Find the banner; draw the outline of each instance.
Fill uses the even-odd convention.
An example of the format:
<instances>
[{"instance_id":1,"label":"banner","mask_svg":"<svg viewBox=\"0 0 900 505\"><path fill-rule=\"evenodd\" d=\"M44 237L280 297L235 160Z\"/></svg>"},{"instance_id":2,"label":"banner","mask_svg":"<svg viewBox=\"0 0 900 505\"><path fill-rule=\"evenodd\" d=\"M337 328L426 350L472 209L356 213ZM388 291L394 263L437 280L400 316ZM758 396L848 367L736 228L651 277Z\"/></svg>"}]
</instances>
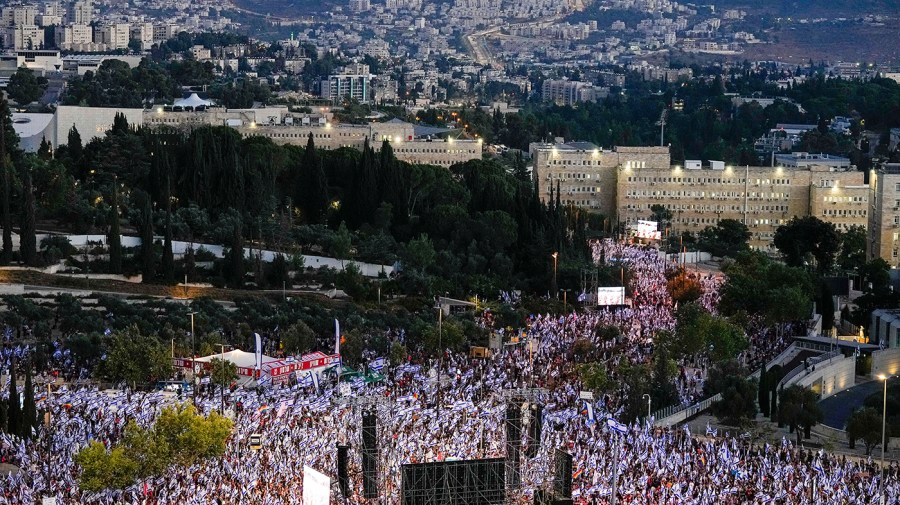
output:
<instances>
[{"instance_id":1,"label":"banner","mask_svg":"<svg viewBox=\"0 0 900 505\"><path fill-rule=\"evenodd\" d=\"M262 362L262 352L261 337L258 333L254 333L255 337L255 343L256 347L255 354L255 368L258 372L261 368Z\"/></svg>"}]
</instances>

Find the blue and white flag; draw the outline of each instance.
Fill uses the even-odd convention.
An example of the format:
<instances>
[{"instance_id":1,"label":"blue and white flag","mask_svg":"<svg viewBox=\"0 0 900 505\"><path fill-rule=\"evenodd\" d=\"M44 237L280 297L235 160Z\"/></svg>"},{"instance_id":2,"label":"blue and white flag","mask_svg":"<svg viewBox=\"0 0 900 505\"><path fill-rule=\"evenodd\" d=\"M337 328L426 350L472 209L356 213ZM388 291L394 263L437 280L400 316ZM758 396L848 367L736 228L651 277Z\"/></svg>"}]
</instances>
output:
<instances>
[{"instance_id":1,"label":"blue and white flag","mask_svg":"<svg viewBox=\"0 0 900 505\"><path fill-rule=\"evenodd\" d=\"M717 435L717 429L712 428L709 424L710 423L707 423L706 430L706 435L711 435L712 437L716 437Z\"/></svg>"},{"instance_id":2,"label":"blue and white flag","mask_svg":"<svg viewBox=\"0 0 900 505\"><path fill-rule=\"evenodd\" d=\"M595 420L594 409L592 404L590 401L584 400L584 411L586 414L589 422L594 422Z\"/></svg>"},{"instance_id":3,"label":"blue and white flag","mask_svg":"<svg viewBox=\"0 0 900 505\"><path fill-rule=\"evenodd\" d=\"M255 369L257 372L261 369L262 361L262 350L261 337L258 333L254 333L256 350L255 351Z\"/></svg>"},{"instance_id":4,"label":"blue and white flag","mask_svg":"<svg viewBox=\"0 0 900 505\"><path fill-rule=\"evenodd\" d=\"M387 363L386 358L378 358L374 360L369 364L369 368L374 371L379 372L384 368Z\"/></svg>"},{"instance_id":5,"label":"blue and white flag","mask_svg":"<svg viewBox=\"0 0 900 505\"><path fill-rule=\"evenodd\" d=\"M626 425L619 422L612 418L607 418L607 424L609 428L621 434L625 434L628 432L628 428Z\"/></svg>"},{"instance_id":6,"label":"blue and white flag","mask_svg":"<svg viewBox=\"0 0 900 505\"><path fill-rule=\"evenodd\" d=\"M311 379L316 390L317 395L320 391L319 386L319 378L317 373L311 371L310 374Z\"/></svg>"}]
</instances>

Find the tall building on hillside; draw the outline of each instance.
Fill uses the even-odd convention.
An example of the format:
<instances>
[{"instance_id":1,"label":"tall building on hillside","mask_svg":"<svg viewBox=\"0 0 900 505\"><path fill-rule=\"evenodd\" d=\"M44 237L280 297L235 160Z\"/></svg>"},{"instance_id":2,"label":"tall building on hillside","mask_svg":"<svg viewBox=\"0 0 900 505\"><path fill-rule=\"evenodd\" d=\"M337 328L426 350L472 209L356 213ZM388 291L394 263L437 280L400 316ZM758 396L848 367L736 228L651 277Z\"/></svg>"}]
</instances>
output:
<instances>
[{"instance_id":1,"label":"tall building on hillside","mask_svg":"<svg viewBox=\"0 0 900 505\"><path fill-rule=\"evenodd\" d=\"M579 81L559 80L545 80L542 85L542 100L546 102L550 102L562 105L573 105L583 102L595 102L606 97L608 93L608 89L595 87L593 84Z\"/></svg>"},{"instance_id":2,"label":"tall building on hillside","mask_svg":"<svg viewBox=\"0 0 900 505\"><path fill-rule=\"evenodd\" d=\"M346 99L350 99L355 100L362 104L370 103L370 84L374 76L370 74L368 65L360 64L355 64L344 68L341 73L331 75L328 79L321 82L321 96L330 100L336 104L342 103Z\"/></svg>"},{"instance_id":3,"label":"tall building on hillside","mask_svg":"<svg viewBox=\"0 0 900 505\"><path fill-rule=\"evenodd\" d=\"M90 25L93 20L93 11L92 0L78 0L71 4L67 13L67 24L86 25Z\"/></svg>"}]
</instances>

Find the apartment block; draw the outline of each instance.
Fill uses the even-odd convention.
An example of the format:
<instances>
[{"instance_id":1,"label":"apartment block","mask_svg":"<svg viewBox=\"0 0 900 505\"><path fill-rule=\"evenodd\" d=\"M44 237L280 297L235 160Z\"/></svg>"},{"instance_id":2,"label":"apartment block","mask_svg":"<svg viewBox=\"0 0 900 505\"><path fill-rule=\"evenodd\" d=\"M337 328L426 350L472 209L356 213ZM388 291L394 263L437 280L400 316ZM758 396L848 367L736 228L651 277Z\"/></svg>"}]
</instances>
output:
<instances>
[{"instance_id":1,"label":"apartment block","mask_svg":"<svg viewBox=\"0 0 900 505\"><path fill-rule=\"evenodd\" d=\"M73 3L70 7L67 13L67 23L78 25L90 25L93 20L93 8L91 0L80 0Z\"/></svg>"},{"instance_id":2,"label":"apartment block","mask_svg":"<svg viewBox=\"0 0 900 505\"><path fill-rule=\"evenodd\" d=\"M153 37L154 29L152 23L139 23L130 25L130 40L136 41L139 43L142 50L149 49L153 44Z\"/></svg>"},{"instance_id":3,"label":"apartment block","mask_svg":"<svg viewBox=\"0 0 900 505\"><path fill-rule=\"evenodd\" d=\"M370 74L368 65L359 64L346 67L341 73L332 75L326 80L321 81L321 96L332 101L332 103L338 104L342 102L346 99L356 100L360 103L370 103L370 84L374 76Z\"/></svg>"},{"instance_id":4,"label":"apartment block","mask_svg":"<svg viewBox=\"0 0 900 505\"><path fill-rule=\"evenodd\" d=\"M608 89L595 87L593 84L579 81L557 80L545 80L542 86L542 100L546 102L552 102L561 105L573 105L584 102L593 102L604 99L608 94Z\"/></svg>"},{"instance_id":5,"label":"apartment block","mask_svg":"<svg viewBox=\"0 0 900 505\"><path fill-rule=\"evenodd\" d=\"M112 50L123 49L127 48L130 38L130 25L122 23L118 23L101 26L95 33L95 38L94 42L105 45L107 49Z\"/></svg>"},{"instance_id":6,"label":"apartment block","mask_svg":"<svg viewBox=\"0 0 900 505\"><path fill-rule=\"evenodd\" d=\"M16 50L26 50L39 49L44 46L44 30L36 25L17 25L14 27L6 29L6 45Z\"/></svg>"},{"instance_id":7,"label":"apartment block","mask_svg":"<svg viewBox=\"0 0 900 505\"><path fill-rule=\"evenodd\" d=\"M93 38L93 31L92 26L73 24L64 26L57 27L55 31L55 40L57 47L63 50L73 50L78 47L92 44Z\"/></svg>"}]
</instances>

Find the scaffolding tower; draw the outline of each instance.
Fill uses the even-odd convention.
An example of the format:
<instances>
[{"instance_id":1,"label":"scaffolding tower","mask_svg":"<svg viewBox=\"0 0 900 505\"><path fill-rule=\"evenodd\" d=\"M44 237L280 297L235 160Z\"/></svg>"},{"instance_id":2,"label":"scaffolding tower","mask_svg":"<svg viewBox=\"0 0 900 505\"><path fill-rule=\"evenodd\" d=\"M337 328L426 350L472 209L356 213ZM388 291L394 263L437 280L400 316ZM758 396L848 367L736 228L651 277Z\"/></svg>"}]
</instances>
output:
<instances>
[{"instance_id":1,"label":"scaffolding tower","mask_svg":"<svg viewBox=\"0 0 900 505\"><path fill-rule=\"evenodd\" d=\"M518 503L524 492L529 489L537 493L538 489L552 485L552 480L548 480L544 474L550 469L551 452L541 441L541 432L534 428L544 425L536 416L539 411L541 416L549 394L548 389L532 387L502 390L501 394L505 404L506 452L505 464L506 468L506 494L508 503Z\"/></svg>"}]
</instances>

